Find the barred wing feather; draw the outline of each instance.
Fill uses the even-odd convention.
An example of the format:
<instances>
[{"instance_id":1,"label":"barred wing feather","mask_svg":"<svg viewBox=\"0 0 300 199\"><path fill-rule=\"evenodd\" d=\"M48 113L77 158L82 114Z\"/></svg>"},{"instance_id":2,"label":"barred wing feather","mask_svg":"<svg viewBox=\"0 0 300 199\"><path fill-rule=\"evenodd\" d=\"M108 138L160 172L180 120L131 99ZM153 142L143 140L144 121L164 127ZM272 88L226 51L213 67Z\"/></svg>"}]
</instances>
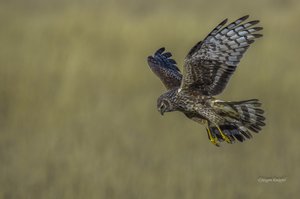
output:
<instances>
[{"instance_id":1,"label":"barred wing feather","mask_svg":"<svg viewBox=\"0 0 300 199\"><path fill-rule=\"evenodd\" d=\"M198 91L203 95L211 96L220 94L225 88L231 76L234 72L243 55L254 40L262 36L261 34L255 33L263 28L259 27L252 27L260 22L258 20L247 22L245 22L249 15L242 17L223 28L227 21L227 18L219 24L204 40L197 43L189 52L185 59L183 80L181 85L181 89L188 89L194 91Z\"/></svg>"}]
</instances>

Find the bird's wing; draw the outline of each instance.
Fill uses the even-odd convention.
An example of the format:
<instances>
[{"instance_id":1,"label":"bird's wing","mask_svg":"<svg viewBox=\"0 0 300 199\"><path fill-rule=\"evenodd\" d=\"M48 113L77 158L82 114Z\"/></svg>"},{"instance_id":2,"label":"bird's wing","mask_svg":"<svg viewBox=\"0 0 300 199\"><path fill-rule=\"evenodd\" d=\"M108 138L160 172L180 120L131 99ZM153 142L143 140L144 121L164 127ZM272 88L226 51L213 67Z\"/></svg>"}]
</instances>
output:
<instances>
[{"instance_id":1,"label":"bird's wing","mask_svg":"<svg viewBox=\"0 0 300 199\"><path fill-rule=\"evenodd\" d=\"M160 48L155 52L153 56L149 56L148 59L148 66L149 64L151 70L158 76L163 83L167 89L172 89L180 86L182 78L182 75L180 71L176 65L176 61L171 58L172 54L169 52L164 52L166 48Z\"/></svg>"},{"instance_id":2,"label":"bird's wing","mask_svg":"<svg viewBox=\"0 0 300 199\"><path fill-rule=\"evenodd\" d=\"M253 41L263 35L255 33L263 28L259 27L252 27L259 22L258 20L246 22L245 21L249 16L247 15L236 20L223 28L227 21L227 19L224 20L215 28L209 34L204 40L197 43L189 52L185 60L184 65L183 80L181 85L181 89L188 89L193 91L197 91L204 95L211 96L219 94L223 91L231 76L234 72L243 55Z\"/></svg>"}]
</instances>

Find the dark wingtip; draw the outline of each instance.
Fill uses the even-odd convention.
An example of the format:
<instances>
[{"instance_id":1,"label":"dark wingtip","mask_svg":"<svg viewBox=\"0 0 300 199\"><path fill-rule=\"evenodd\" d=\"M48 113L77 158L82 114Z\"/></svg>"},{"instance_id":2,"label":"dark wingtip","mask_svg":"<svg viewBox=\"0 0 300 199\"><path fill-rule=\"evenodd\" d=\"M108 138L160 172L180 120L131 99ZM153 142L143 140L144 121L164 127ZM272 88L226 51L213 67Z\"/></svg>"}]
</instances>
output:
<instances>
[{"instance_id":1,"label":"dark wingtip","mask_svg":"<svg viewBox=\"0 0 300 199\"><path fill-rule=\"evenodd\" d=\"M237 20L242 20L243 21L249 18L250 15L246 15L242 17Z\"/></svg>"},{"instance_id":2,"label":"dark wingtip","mask_svg":"<svg viewBox=\"0 0 300 199\"><path fill-rule=\"evenodd\" d=\"M165 51L165 47L162 47L158 49L155 53L155 55L160 54L161 54Z\"/></svg>"},{"instance_id":3,"label":"dark wingtip","mask_svg":"<svg viewBox=\"0 0 300 199\"><path fill-rule=\"evenodd\" d=\"M166 52L162 54L164 57L168 58L172 57L172 54L170 52Z\"/></svg>"},{"instance_id":4,"label":"dark wingtip","mask_svg":"<svg viewBox=\"0 0 300 199\"><path fill-rule=\"evenodd\" d=\"M254 29L256 31L264 30L263 29L263 27L253 27L255 28L251 28Z\"/></svg>"},{"instance_id":5,"label":"dark wingtip","mask_svg":"<svg viewBox=\"0 0 300 199\"><path fill-rule=\"evenodd\" d=\"M263 36L262 34L252 34L255 38L259 38Z\"/></svg>"},{"instance_id":6,"label":"dark wingtip","mask_svg":"<svg viewBox=\"0 0 300 199\"><path fill-rule=\"evenodd\" d=\"M255 40L248 40L247 43L250 44L254 43Z\"/></svg>"},{"instance_id":7,"label":"dark wingtip","mask_svg":"<svg viewBox=\"0 0 300 199\"><path fill-rule=\"evenodd\" d=\"M222 26L226 24L228 20L228 18L224 19L218 26Z\"/></svg>"},{"instance_id":8,"label":"dark wingtip","mask_svg":"<svg viewBox=\"0 0 300 199\"><path fill-rule=\"evenodd\" d=\"M249 22L251 25L252 26L257 24L261 21L257 20L254 20Z\"/></svg>"}]
</instances>

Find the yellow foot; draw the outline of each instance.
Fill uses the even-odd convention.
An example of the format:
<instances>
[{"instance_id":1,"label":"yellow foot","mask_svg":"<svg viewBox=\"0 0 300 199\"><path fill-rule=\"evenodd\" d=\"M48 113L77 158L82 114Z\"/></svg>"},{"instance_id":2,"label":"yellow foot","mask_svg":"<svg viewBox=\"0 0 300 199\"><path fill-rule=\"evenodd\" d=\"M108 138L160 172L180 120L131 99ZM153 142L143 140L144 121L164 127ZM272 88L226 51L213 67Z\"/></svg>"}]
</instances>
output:
<instances>
[{"instance_id":1,"label":"yellow foot","mask_svg":"<svg viewBox=\"0 0 300 199\"><path fill-rule=\"evenodd\" d=\"M206 128L209 139L211 142L213 144L218 147L219 147L219 145L216 141L216 140L212 135L209 128Z\"/></svg>"},{"instance_id":2,"label":"yellow foot","mask_svg":"<svg viewBox=\"0 0 300 199\"><path fill-rule=\"evenodd\" d=\"M231 143L231 141L228 136L225 135L219 127L217 124L216 126L222 137L227 143Z\"/></svg>"}]
</instances>

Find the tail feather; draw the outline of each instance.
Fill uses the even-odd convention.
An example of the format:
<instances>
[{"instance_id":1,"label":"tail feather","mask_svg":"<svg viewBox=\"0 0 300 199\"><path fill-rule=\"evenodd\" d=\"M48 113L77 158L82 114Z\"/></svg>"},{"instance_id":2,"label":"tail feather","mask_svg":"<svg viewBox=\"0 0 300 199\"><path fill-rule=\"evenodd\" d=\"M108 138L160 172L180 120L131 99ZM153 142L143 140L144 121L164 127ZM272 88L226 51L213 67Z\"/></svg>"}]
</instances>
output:
<instances>
[{"instance_id":1,"label":"tail feather","mask_svg":"<svg viewBox=\"0 0 300 199\"><path fill-rule=\"evenodd\" d=\"M265 112L259 107L261 107L261 103L256 99L251 99L253 100L249 100L235 103L233 102L230 104L233 109L236 110L239 115L239 119L245 127L246 127L252 131L256 132L256 133L260 131L262 126L265 126L264 120L265 122L265 118L262 114Z\"/></svg>"},{"instance_id":2,"label":"tail feather","mask_svg":"<svg viewBox=\"0 0 300 199\"><path fill-rule=\"evenodd\" d=\"M253 137L252 136L249 132L248 130L244 130L240 129L237 125L231 124L227 124L225 125L220 125L219 127L224 134L228 136L232 143L233 142L236 140L242 142L246 139L245 138L249 139ZM217 138L220 142L224 141L217 127L211 124L210 123L209 127L213 137Z\"/></svg>"},{"instance_id":3,"label":"tail feather","mask_svg":"<svg viewBox=\"0 0 300 199\"><path fill-rule=\"evenodd\" d=\"M250 132L258 133L265 124L265 118L263 115L264 111L261 108L261 103L256 99L247 100L236 102L229 102L221 101L223 102L218 102L222 107L223 112L223 116L226 118L226 122L221 124L217 124L223 133L229 137L232 142L236 140L243 142L246 138L251 140L252 136ZM220 141L224 141L218 129L215 124L209 123L208 127L212 133L212 136L216 138Z\"/></svg>"}]
</instances>

